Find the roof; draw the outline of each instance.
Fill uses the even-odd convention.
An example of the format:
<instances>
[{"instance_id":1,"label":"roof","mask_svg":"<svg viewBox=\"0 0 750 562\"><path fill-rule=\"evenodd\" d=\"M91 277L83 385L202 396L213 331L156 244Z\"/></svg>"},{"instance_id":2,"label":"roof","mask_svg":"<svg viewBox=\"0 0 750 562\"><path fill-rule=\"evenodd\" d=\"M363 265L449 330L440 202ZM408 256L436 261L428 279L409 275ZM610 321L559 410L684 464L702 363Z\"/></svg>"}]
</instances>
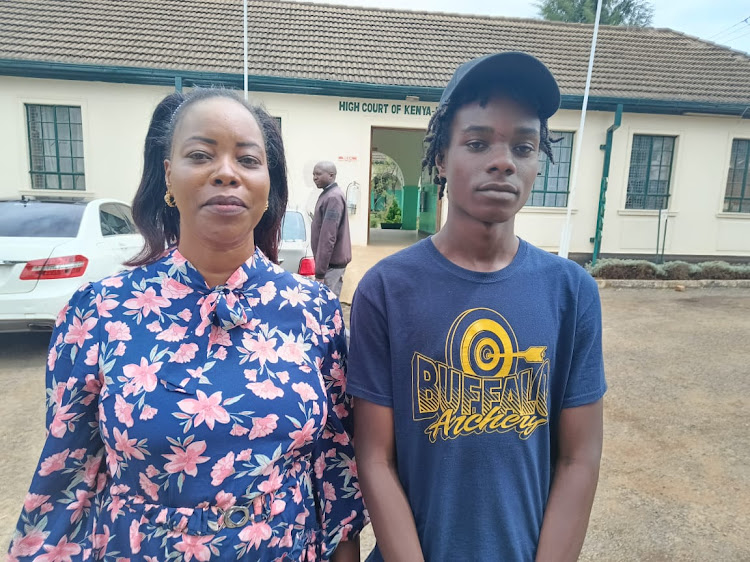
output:
<instances>
[{"instance_id":1,"label":"roof","mask_svg":"<svg viewBox=\"0 0 750 562\"><path fill-rule=\"evenodd\" d=\"M524 50L537 56L547 64L558 79L563 96L583 95L593 26L535 20L337 6L268 0L250 0L248 28L249 74L254 76L323 81L386 86L442 88L460 63L480 55L499 50ZM0 59L102 66L242 75L243 44L242 1L236 0L0 0ZM599 35L590 96L594 97L697 102L750 106L750 56L667 29L602 26Z\"/></svg>"}]
</instances>

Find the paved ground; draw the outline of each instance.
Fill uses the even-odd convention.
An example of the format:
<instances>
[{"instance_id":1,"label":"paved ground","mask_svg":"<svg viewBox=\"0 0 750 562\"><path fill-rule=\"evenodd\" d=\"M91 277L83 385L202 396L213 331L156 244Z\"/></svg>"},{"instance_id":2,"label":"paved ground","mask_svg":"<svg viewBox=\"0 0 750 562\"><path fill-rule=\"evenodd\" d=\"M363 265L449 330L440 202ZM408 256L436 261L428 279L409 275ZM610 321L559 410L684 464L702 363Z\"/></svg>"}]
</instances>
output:
<instances>
[{"instance_id":1,"label":"paved ground","mask_svg":"<svg viewBox=\"0 0 750 562\"><path fill-rule=\"evenodd\" d=\"M601 478L589 532L581 561L727 561L750 560L750 428L750 290L737 289L705 289L692 291L604 289L602 293L606 366L610 388L606 398L605 444ZM41 447L43 432L43 374L47 337L34 334L21 336L0 336L0 443L0 551L7 545ZM364 252L359 248L346 282L351 283L357 270L393 251L386 246L374 246ZM373 540L368 532L363 542L370 546Z\"/></svg>"}]
</instances>

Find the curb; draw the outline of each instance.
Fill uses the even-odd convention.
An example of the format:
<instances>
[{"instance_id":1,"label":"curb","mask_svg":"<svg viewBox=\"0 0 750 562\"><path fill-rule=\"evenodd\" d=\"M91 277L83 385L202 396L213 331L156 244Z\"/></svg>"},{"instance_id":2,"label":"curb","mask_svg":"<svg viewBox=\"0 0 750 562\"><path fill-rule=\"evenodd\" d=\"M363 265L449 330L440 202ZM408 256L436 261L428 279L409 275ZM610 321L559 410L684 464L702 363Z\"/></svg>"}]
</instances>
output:
<instances>
[{"instance_id":1,"label":"curb","mask_svg":"<svg viewBox=\"0 0 750 562\"><path fill-rule=\"evenodd\" d=\"M600 289L609 288L621 289L621 288L644 289L667 289L684 290L690 288L746 288L750 289L750 279L732 280L714 280L710 279L696 280L646 280L624 279L596 279L598 285Z\"/></svg>"}]
</instances>

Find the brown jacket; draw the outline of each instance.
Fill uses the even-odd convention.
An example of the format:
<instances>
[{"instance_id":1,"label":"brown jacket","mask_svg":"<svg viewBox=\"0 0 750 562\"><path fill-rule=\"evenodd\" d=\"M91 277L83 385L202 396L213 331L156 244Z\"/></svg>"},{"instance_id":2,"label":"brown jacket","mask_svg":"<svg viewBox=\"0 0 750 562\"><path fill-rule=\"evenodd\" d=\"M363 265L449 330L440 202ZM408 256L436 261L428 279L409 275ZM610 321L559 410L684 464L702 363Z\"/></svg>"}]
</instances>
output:
<instances>
[{"instance_id":1,"label":"brown jacket","mask_svg":"<svg viewBox=\"0 0 750 562\"><path fill-rule=\"evenodd\" d=\"M323 190L318 199L312 223L312 249L315 260L315 276L321 279L330 268L339 267L345 267L351 260L351 245L348 218L344 193L338 185L334 182Z\"/></svg>"}]
</instances>

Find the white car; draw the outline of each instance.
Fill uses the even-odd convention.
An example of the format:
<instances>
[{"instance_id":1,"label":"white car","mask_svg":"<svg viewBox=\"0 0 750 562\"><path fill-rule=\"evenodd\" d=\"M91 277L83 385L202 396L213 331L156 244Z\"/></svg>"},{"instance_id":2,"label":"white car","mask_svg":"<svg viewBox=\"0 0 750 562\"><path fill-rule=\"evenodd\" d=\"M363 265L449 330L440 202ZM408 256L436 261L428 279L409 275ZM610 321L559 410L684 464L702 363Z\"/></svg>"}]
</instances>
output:
<instances>
[{"instance_id":1,"label":"white car","mask_svg":"<svg viewBox=\"0 0 750 562\"><path fill-rule=\"evenodd\" d=\"M0 332L13 332L35 330L49 330L53 327L58 314L78 287L89 281L97 280L125 269L122 263L135 255L143 246L143 238L137 233L129 204L113 199L101 199L79 201L41 197L29 199L0 200Z\"/></svg>"},{"instance_id":2,"label":"white car","mask_svg":"<svg viewBox=\"0 0 750 562\"><path fill-rule=\"evenodd\" d=\"M311 223L309 217L299 210L287 208L282 223L282 234L279 249L279 264L287 271L313 279L315 275L315 263L311 247Z\"/></svg>"}]
</instances>

